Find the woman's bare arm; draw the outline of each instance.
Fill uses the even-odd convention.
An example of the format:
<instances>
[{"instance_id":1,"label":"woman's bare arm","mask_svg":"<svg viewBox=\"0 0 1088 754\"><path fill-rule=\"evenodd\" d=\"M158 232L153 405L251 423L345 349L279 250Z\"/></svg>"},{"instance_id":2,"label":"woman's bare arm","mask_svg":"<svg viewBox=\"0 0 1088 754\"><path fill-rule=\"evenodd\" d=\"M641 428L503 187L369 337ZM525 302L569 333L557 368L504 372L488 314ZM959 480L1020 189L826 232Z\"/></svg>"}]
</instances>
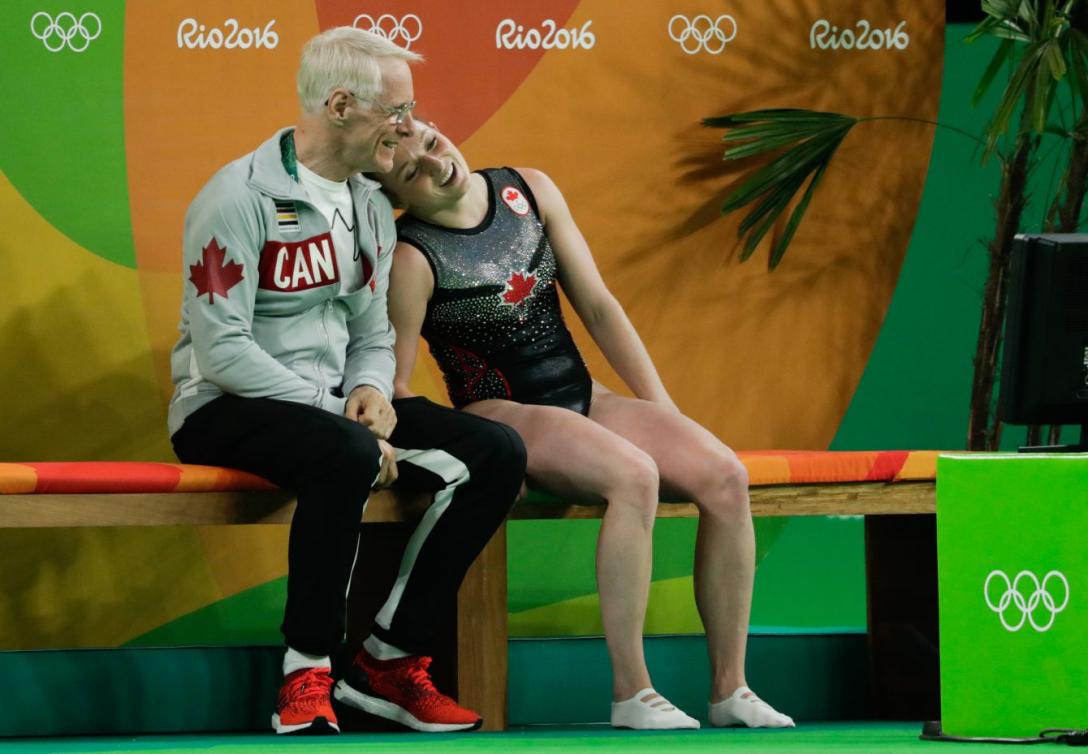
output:
<instances>
[{"instance_id":1,"label":"woman's bare arm","mask_svg":"<svg viewBox=\"0 0 1088 754\"><path fill-rule=\"evenodd\" d=\"M399 241L395 248L390 280L388 303L389 318L396 332L394 351L396 362L394 381L394 398L402 398L414 396L409 386L412 372L416 359L421 329L426 313L427 304L433 293L434 283L433 273L425 257L416 247Z\"/></svg>"},{"instance_id":2,"label":"woman's bare arm","mask_svg":"<svg viewBox=\"0 0 1088 754\"><path fill-rule=\"evenodd\" d=\"M556 257L560 284L578 315L610 364L637 397L669 406L674 406L644 345L622 307L609 290L600 274L587 243L577 226L562 194L549 177L536 169L518 168L519 172L532 190L548 237Z\"/></svg>"}]
</instances>

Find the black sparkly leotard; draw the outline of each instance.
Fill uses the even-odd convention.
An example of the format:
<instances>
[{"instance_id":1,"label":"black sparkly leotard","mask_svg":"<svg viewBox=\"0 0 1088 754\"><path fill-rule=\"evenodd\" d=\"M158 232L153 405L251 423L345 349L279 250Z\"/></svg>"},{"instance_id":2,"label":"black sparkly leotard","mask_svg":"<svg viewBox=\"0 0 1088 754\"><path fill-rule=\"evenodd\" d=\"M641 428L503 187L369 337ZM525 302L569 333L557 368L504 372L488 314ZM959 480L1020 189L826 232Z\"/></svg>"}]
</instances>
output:
<instances>
[{"instance_id":1,"label":"black sparkly leotard","mask_svg":"<svg viewBox=\"0 0 1088 754\"><path fill-rule=\"evenodd\" d=\"M458 408L479 400L499 398L525 403L562 406L587 415L591 396L591 377L563 319L556 287L556 260L536 210L535 199L519 174L508 167L480 171L488 186L489 206L485 219L472 229L445 228L405 215L398 222L398 239L419 248L431 266L435 283L421 332L442 372L452 402Z\"/></svg>"}]
</instances>

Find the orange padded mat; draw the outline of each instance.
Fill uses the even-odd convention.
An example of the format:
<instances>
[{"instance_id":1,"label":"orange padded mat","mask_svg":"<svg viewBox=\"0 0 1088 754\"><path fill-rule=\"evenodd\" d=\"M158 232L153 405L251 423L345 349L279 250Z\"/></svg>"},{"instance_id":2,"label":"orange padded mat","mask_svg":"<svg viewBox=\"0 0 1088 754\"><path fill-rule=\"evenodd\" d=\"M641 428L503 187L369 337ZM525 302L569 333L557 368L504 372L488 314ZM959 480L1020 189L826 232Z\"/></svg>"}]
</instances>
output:
<instances>
[{"instance_id":1,"label":"orange padded mat","mask_svg":"<svg viewBox=\"0 0 1088 754\"><path fill-rule=\"evenodd\" d=\"M137 462L45 462L41 463L0 463L0 494L63 493L125 493L263 490L274 489L273 485L260 477L238 470L195 465ZM937 451L750 451L737 453L749 472L751 485L840 483L874 481L893 482L935 480Z\"/></svg>"}]
</instances>

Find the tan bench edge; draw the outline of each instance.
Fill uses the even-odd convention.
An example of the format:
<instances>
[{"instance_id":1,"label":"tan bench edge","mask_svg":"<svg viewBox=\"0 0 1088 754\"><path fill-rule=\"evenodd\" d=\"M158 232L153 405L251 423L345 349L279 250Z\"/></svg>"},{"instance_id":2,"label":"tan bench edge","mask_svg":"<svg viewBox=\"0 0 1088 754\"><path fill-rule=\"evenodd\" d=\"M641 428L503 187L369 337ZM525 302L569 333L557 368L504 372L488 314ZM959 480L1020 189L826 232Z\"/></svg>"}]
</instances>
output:
<instances>
[{"instance_id":1,"label":"tan bench edge","mask_svg":"<svg viewBox=\"0 0 1088 754\"><path fill-rule=\"evenodd\" d=\"M288 524L294 511L294 497L288 492L203 492L199 493L58 494L12 494L0 496L0 528L37 527L209 525L240 524ZM931 481L918 482L781 485L755 487L750 491L753 516L869 515L934 513L935 509L935 484ZM369 523L392 523L415 520L426 501L422 496L398 498L385 491L372 497L363 520ZM558 505L537 504L516 506L510 518L521 520L602 517L605 505ZM659 518L692 517L698 513L691 503L661 503L658 514Z\"/></svg>"}]
</instances>

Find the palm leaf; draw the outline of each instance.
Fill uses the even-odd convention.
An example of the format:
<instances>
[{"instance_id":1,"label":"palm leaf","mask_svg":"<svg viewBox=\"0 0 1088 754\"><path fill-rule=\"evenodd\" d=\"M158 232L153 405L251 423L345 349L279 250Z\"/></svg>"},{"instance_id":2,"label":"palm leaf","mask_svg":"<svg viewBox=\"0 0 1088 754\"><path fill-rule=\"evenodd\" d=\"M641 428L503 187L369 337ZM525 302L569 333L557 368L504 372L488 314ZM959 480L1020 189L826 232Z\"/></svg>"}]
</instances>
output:
<instances>
[{"instance_id":1,"label":"palm leaf","mask_svg":"<svg viewBox=\"0 0 1088 754\"><path fill-rule=\"evenodd\" d=\"M726 197L722 207L722 212L727 213L740 208L772 188L775 184L787 179L798 172L808 172L810 158L820 154L823 148L823 142L813 137L787 151L757 171Z\"/></svg>"},{"instance_id":2,"label":"palm leaf","mask_svg":"<svg viewBox=\"0 0 1088 754\"><path fill-rule=\"evenodd\" d=\"M807 209L815 190L827 168L829 164L825 162L819 166L813 175L804 194L792 212L783 235L774 245L769 261L769 269L775 269L783 257Z\"/></svg>"},{"instance_id":3,"label":"palm leaf","mask_svg":"<svg viewBox=\"0 0 1088 754\"><path fill-rule=\"evenodd\" d=\"M1028 82L1033 80L1038 58L1038 50L1034 53L1024 56L1003 92L1001 101L985 133L985 147L983 153L984 161L996 152L999 139L1008 129L1013 114L1020 102L1028 96Z\"/></svg>"},{"instance_id":4,"label":"palm leaf","mask_svg":"<svg viewBox=\"0 0 1088 754\"><path fill-rule=\"evenodd\" d=\"M794 172L769 186L762 199L743 219L738 228L738 238L743 238L746 233L756 227L768 212L774 209L781 198L787 201L796 192L808 174L809 170L807 166Z\"/></svg>"},{"instance_id":5,"label":"palm leaf","mask_svg":"<svg viewBox=\"0 0 1088 754\"><path fill-rule=\"evenodd\" d=\"M1083 103L1088 97L1088 71L1085 64L1085 52L1086 48L1083 41L1083 35L1078 31L1074 30L1069 36L1068 42L1067 55L1069 59L1071 72L1070 85L1077 100Z\"/></svg>"},{"instance_id":6,"label":"palm leaf","mask_svg":"<svg viewBox=\"0 0 1088 754\"><path fill-rule=\"evenodd\" d=\"M816 135L820 132L814 129L806 132L793 129L780 134L770 135L748 141L746 143L728 148L724 154L724 159L731 160L742 159L774 150L798 141L800 139Z\"/></svg>"},{"instance_id":7,"label":"palm leaf","mask_svg":"<svg viewBox=\"0 0 1088 754\"><path fill-rule=\"evenodd\" d=\"M1013 17L1016 13L1020 5L1020 0L982 0L981 5L982 10L988 15L996 19L1001 19Z\"/></svg>"},{"instance_id":8,"label":"palm leaf","mask_svg":"<svg viewBox=\"0 0 1088 754\"><path fill-rule=\"evenodd\" d=\"M829 118L844 118L848 117L836 113L790 108L751 111L722 116L716 116L703 119L702 124L707 127L730 128L743 123L800 123L827 122Z\"/></svg>"},{"instance_id":9,"label":"palm leaf","mask_svg":"<svg viewBox=\"0 0 1088 754\"><path fill-rule=\"evenodd\" d=\"M1032 116L1031 123L1031 129L1037 133L1042 133L1046 125L1046 118L1054 89L1050 84L1052 81L1049 67L1044 64L1047 48L1044 46L1039 49L1039 59L1035 67L1035 78L1032 90L1029 94L1029 104Z\"/></svg>"},{"instance_id":10,"label":"palm leaf","mask_svg":"<svg viewBox=\"0 0 1088 754\"><path fill-rule=\"evenodd\" d=\"M780 154L764 164L749 175L724 198L721 210L724 215L751 205L738 227L738 237L744 244L739 258L744 262L751 257L765 236L781 217L807 183L808 187L790 216L786 232L775 244L772 268L778 265L804 215L815 188L842 140L858 120L840 113L787 109L755 111L707 118L702 123L707 126L726 129L723 140L729 145L724 154L725 160L738 160L782 150Z\"/></svg>"},{"instance_id":11,"label":"palm leaf","mask_svg":"<svg viewBox=\"0 0 1088 754\"><path fill-rule=\"evenodd\" d=\"M965 38L965 42L969 44L973 43L980 38L994 35L997 28L1004 25L998 18L990 16L981 21Z\"/></svg>"},{"instance_id":12,"label":"palm leaf","mask_svg":"<svg viewBox=\"0 0 1088 754\"><path fill-rule=\"evenodd\" d=\"M1002 42L983 75L975 92L974 104L978 103L1005 61L1018 60L985 135L984 161L996 152L1000 138L1010 130L1014 114L1019 110L1022 114L1019 128L1041 133L1046 129L1047 116L1055 97L1057 84L1070 74L1070 85L1075 96L1082 100L1088 89L1088 74L1081 58L1084 53L1078 38L1084 36L1072 28L1071 14L1079 0L983 0L980 7L988 15L968 36L969 42L986 35L1001 38Z\"/></svg>"},{"instance_id":13,"label":"palm leaf","mask_svg":"<svg viewBox=\"0 0 1088 754\"><path fill-rule=\"evenodd\" d=\"M1005 39L1026 42L1032 41L1031 28L1035 15L1031 8L1016 0L989 2L983 1L980 6L987 16L965 39L966 43L971 43L984 36L993 36Z\"/></svg>"},{"instance_id":14,"label":"palm leaf","mask_svg":"<svg viewBox=\"0 0 1088 754\"><path fill-rule=\"evenodd\" d=\"M1055 40L1046 46L1044 56L1048 66L1051 75L1054 81L1060 81L1064 76L1068 69L1059 44Z\"/></svg>"},{"instance_id":15,"label":"palm leaf","mask_svg":"<svg viewBox=\"0 0 1088 754\"><path fill-rule=\"evenodd\" d=\"M757 170L726 196L721 208L722 214L727 214L744 206L768 191L773 190L775 184L788 178L790 174L799 169L799 165L813 148L811 144L805 143L788 150L761 168Z\"/></svg>"},{"instance_id":16,"label":"palm leaf","mask_svg":"<svg viewBox=\"0 0 1088 754\"><path fill-rule=\"evenodd\" d=\"M1018 7L1017 14L1019 18L1030 30L1037 25L1037 5L1031 0L1021 0ZM1049 5L1050 3L1044 0Z\"/></svg>"},{"instance_id":17,"label":"palm leaf","mask_svg":"<svg viewBox=\"0 0 1088 754\"><path fill-rule=\"evenodd\" d=\"M774 190L747 216L742 224L746 226L744 231L738 231L738 239L744 239L744 242L740 257L741 262L747 261L754 253L763 237L775 223L787 206L791 198L797 191L804 180L805 174L800 174L776 186ZM744 238L745 231L749 234Z\"/></svg>"},{"instance_id":18,"label":"palm leaf","mask_svg":"<svg viewBox=\"0 0 1088 754\"><path fill-rule=\"evenodd\" d=\"M972 97L972 105L977 106L989 88L995 76L1005 62L1011 57L1014 47L1012 39L1004 39L992 58L979 83Z\"/></svg>"},{"instance_id":19,"label":"palm leaf","mask_svg":"<svg viewBox=\"0 0 1088 754\"><path fill-rule=\"evenodd\" d=\"M784 134L792 134L813 133L827 129L827 122L824 118L807 122L763 122L734 126L722 136L722 142L742 141L756 138L761 139Z\"/></svg>"}]
</instances>

